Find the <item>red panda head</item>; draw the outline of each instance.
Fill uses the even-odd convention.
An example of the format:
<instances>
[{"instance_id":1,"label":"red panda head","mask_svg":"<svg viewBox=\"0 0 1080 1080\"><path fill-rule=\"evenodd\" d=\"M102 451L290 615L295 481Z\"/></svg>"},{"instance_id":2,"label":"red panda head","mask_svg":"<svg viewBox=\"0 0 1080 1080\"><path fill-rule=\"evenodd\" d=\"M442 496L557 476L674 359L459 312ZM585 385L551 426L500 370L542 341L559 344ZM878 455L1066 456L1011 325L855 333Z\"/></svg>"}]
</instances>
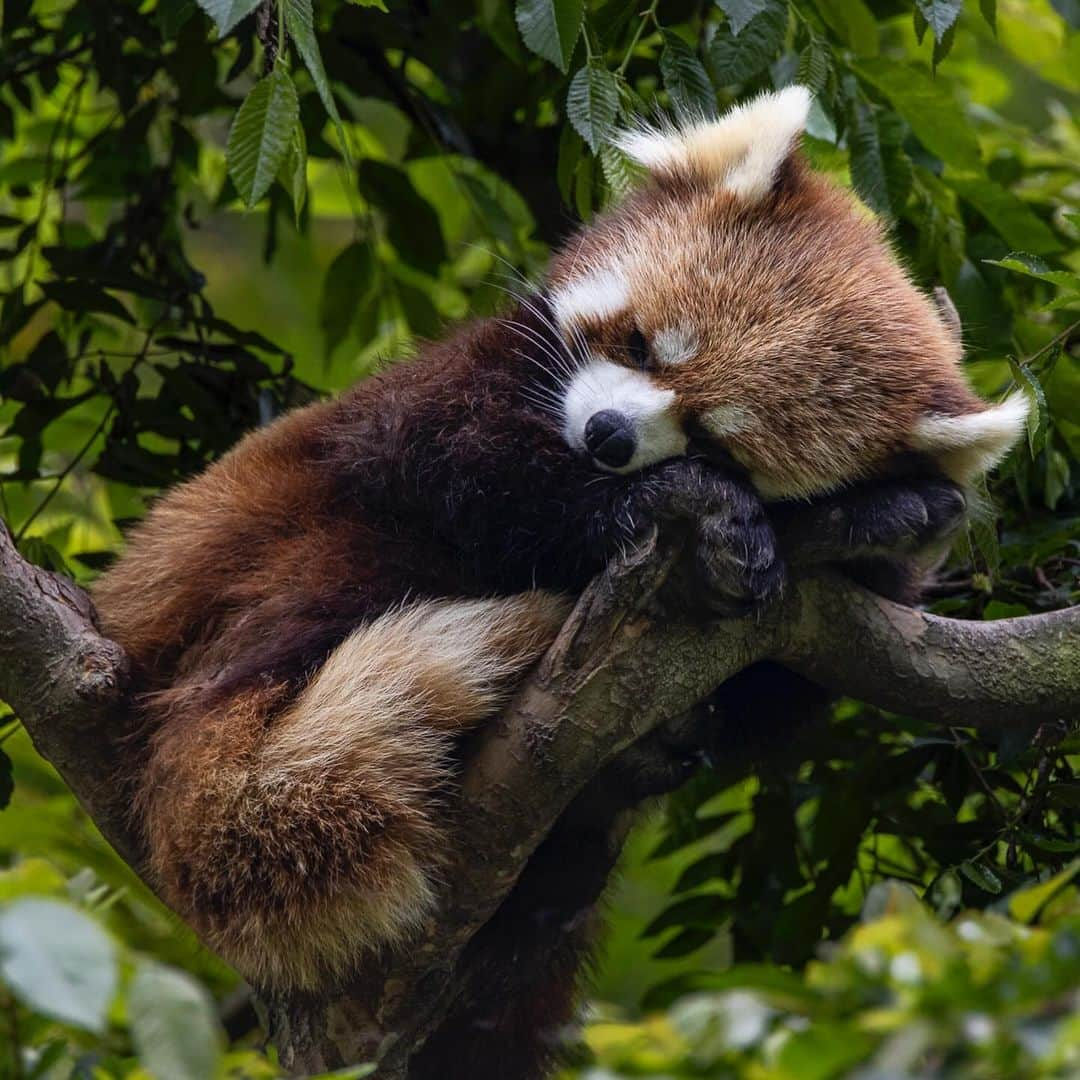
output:
<instances>
[{"instance_id":1,"label":"red panda head","mask_svg":"<svg viewBox=\"0 0 1080 1080\"><path fill-rule=\"evenodd\" d=\"M575 237L553 261L547 294L559 330L576 362L560 386L560 417L566 441L609 471L627 472L686 452L691 435L713 439L747 469L764 496L772 498L814 495L872 472L898 451L915 450L932 456L951 477L965 484L997 463L1020 434L1028 408L1021 394L989 407L970 391L960 369L961 347L931 300L911 283L891 251L879 225L848 193L808 169L797 147L811 101L808 91L798 85L756 99L721 118L680 128L631 130L621 145L650 174L647 185Z\"/></svg>"}]
</instances>

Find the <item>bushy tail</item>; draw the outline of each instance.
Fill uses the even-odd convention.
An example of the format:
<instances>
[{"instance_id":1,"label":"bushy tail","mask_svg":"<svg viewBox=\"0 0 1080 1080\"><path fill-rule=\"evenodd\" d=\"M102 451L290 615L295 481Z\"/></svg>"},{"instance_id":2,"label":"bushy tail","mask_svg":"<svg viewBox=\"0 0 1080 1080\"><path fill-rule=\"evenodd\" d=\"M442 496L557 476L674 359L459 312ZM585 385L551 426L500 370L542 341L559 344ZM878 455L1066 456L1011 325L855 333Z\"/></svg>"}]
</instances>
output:
<instances>
[{"instance_id":1,"label":"bushy tail","mask_svg":"<svg viewBox=\"0 0 1080 1080\"><path fill-rule=\"evenodd\" d=\"M494 713L514 689L519 676L544 653L563 621L569 607L562 597L536 592L503 599L423 602L384 615L351 634L290 704L274 686L253 690L193 722L166 718L155 740L138 803L147 826L153 872L165 897L213 947L258 986L313 987L347 968L363 950L404 940L432 909L442 841L440 803L452 774L448 755L454 736Z\"/></svg>"}]
</instances>

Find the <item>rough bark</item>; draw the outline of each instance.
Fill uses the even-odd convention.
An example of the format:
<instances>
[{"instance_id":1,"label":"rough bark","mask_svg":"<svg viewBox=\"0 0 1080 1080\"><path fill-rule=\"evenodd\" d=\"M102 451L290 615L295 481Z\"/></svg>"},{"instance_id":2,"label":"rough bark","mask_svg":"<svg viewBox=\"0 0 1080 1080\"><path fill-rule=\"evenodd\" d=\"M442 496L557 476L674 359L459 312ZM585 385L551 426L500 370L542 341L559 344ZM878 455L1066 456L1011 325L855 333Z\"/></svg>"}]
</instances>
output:
<instances>
[{"instance_id":1,"label":"rough bark","mask_svg":"<svg viewBox=\"0 0 1080 1080\"><path fill-rule=\"evenodd\" d=\"M681 545L676 539L646 547L596 581L584 594L551 651L498 721L478 739L465 765L444 903L411 950L367 965L353 983L323 997L284 995L266 1000L266 1017L286 1068L307 1073L379 1058L381 1077L404 1077L410 1055L437 1023L452 995L455 963L465 945L506 896L533 851L575 794L618 752L656 726L687 711L729 677L756 660L773 658L842 691L883 707L954 724L1030 724L1075 717L1080 711L1080 608L999 622L971 623L936 617L890 603L833 574L812 572L794 583L784 600L758 617L704 624L678 614L685 606L668 598ZM0 531L0 695L16 709L40 752L55 764L106 836L137 869L140 854L117 796L115 734L123 730L126 665L122 651L97 633L88 599L69 582L28 565L16 554L7 531Z\"/></svg>"}]
</instances>

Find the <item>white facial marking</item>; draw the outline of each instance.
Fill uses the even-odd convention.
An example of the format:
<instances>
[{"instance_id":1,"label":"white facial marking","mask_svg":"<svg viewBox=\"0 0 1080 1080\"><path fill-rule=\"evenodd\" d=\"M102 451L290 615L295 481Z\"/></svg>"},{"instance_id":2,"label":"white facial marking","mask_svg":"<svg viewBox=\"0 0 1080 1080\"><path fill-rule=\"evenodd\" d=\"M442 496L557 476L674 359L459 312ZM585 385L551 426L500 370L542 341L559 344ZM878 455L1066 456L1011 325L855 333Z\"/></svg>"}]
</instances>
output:
<instances>
[{"instance_id":1,"label":"white facial marking","mask_svg":"<svg viewBox=\"0 0 1080 1080\"><path fill-rule=\"evenodd\" d=\"M738 434L747 430L751 425L753 417L750 412L741 406L735 405L723 405L702 413L698 418L699 423L712 435L717 437Z\"/></svg>"},{"instance_id":2,"label":"white facial marking","mask_svg":"<svg viewBox=\"0 0 1080 1080\"><path fill-rule=\"evenodd\" d=\"M573 324L590 319L604 319L620 313L629 305L629 286L624 276L615 268L594 271L579 279L572 281L555 292L552 298L552 303L558 322L564 329Z\"/></svg>"},{"instance_id":3,"label":"white facial marking","mask_svg":"<svg viewBox=\"0 0 1080 1080\"><path fill-rule=\"evenodd\" d=\"M661 329L653 338L653 351L658 362L664 365L680 365L694 358L698 350L698 339L692 329L684 326L678 326Z\"/></svg>"},{"instance_id":4,"label":"white facial marking","mask_svg":"<svg viewBox=\"0 0 1080 1080\"><path fill-rule=\"evenodd\" d=\"M585 427L593 415L607 409L615 410L629 419L633 427L636 443L632 458L623 466L613 469L598 462L599 467L618 473L632 472L653 463L684 454L689 441L676 416L674 391L658 387L645 373L626 368L601 357L593 357L578 370L563 392L564 436L570 447L585 452Z\"/></svg>"}]
</instances>

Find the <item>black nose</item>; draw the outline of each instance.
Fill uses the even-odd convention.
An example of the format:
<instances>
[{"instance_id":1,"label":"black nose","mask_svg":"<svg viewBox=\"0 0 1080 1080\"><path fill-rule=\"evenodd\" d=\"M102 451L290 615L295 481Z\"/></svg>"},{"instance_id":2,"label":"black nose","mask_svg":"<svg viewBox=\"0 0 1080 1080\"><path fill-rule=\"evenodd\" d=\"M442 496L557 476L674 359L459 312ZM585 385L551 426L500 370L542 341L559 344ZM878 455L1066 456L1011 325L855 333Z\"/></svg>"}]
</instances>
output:
<instances>
[{"instance_id":1,"label":"black nose","mask_svg":"<svg viewBox=\"0 0 1080 1080\"><path fill-rule=\"evenodd\" d=\"M632 424L624 414L612 409L606 409L594 414L585 425L584 438L586 448L593 457L602 464L615 468L626 465L632 459L636 446L636 440Z\"/></svg>"}]
</instances>

